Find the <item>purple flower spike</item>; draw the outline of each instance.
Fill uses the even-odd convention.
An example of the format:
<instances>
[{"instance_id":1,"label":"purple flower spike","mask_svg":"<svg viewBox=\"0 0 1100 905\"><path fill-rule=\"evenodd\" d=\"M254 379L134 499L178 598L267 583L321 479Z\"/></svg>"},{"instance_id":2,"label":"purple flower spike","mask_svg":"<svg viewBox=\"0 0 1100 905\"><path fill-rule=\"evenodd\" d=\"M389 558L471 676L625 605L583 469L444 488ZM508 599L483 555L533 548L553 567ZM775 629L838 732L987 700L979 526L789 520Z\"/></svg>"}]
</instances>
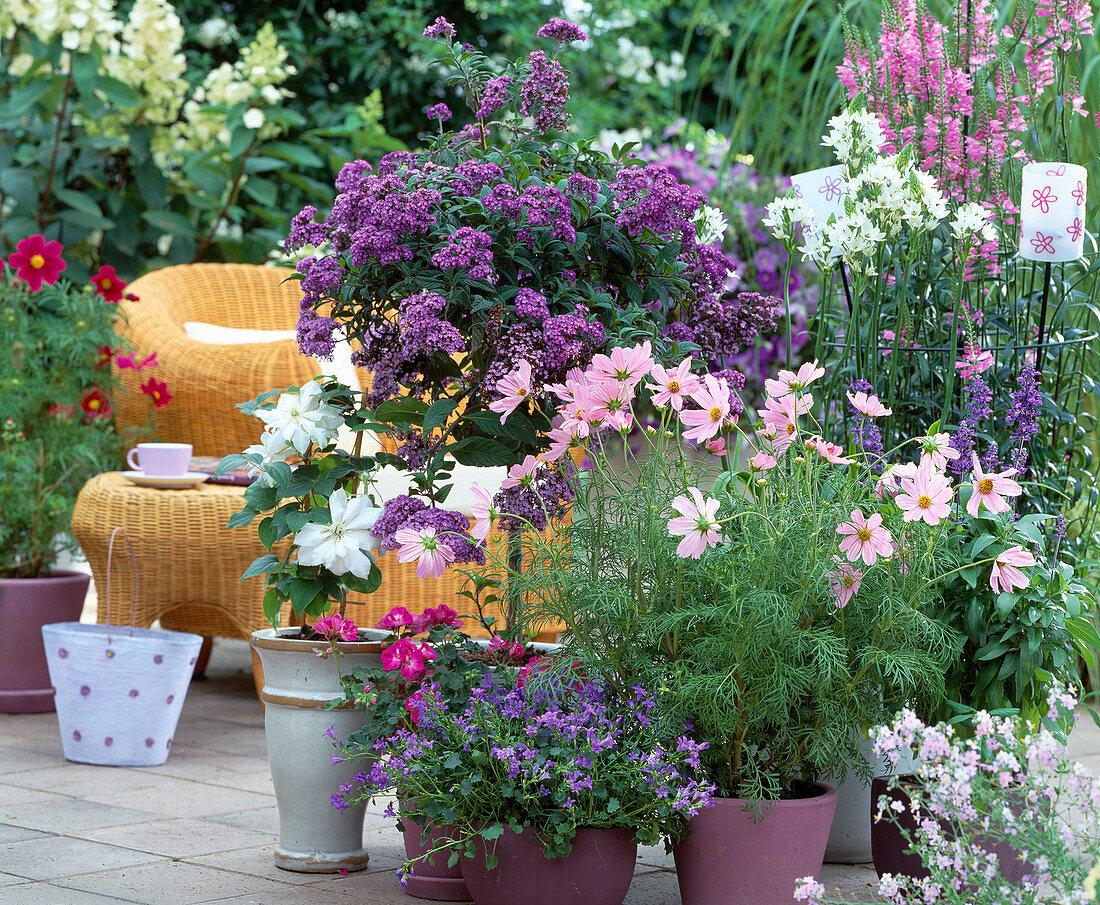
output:
<instances>
[{"instance_id":1,"label":"purple flower spike","mask_svg":"<svg viewBox=\"0 0 1100 905\"><path fill-rule=\"evenodd\" d=\"M538 37L551 39L562 45L578 41L587 41L588 37L577 25L564 19L553 17L535 32Z\"/></svg>"}]
</instances>

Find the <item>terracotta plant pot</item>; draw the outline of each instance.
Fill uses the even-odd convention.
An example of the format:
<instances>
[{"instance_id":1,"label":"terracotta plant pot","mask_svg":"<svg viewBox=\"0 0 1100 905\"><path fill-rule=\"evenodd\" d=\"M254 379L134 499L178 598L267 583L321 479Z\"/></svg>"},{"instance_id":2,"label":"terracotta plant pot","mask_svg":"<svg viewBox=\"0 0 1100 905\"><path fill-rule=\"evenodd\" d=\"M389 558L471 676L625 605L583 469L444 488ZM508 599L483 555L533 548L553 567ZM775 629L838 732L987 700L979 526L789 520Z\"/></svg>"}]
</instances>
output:
<instances>
[{"instance_id":1,"label":"terracotta plant pot","mask_svg":"<svg viewBox=\"0 0 1100 905\"><path fill-rule=\"evenodd\" d=\"M674 855L683 905L790 905L798 879L820 871L836 804L836 792L824 783L806 787L812 797L776 801L761 821L754 823L743 799L715 799L714 806L702 811L688 822L689 835L675 846Z\"/></svg>"},{"instance_id":2,"label":"terracotta plant pot","mask_svg":"<svg viewBox=\"0 0 1100 905\"><path fill-rule=\"evenodd\" d=\"M83 573L61 571L44 578L30 579L0 579L0 712L9 713L49 712L54 710L54 691L51 684L41 631L43 624L79 621L91 577Z\"/></svg>"},{"instance_id":3,"label":"terracotta plant pot","mask_svg":"<svg viewBox=\"0 0 1100 905\"><path fill-rule=\"evenodd\" d=\"M261 698L265 704L265 727L271 771L279 810L280 831L274 859L277 867L298 872L330 872L363 870L369 859L363 844L364 803L340 811L330 803L333 795L367 766L363 761L331 763L335 751L330 737L325 734L331 728L336 739L343 739L366 723L364 711L352 709L325 710L326 702L344 695L332 657L321 659L316 655L330 648L326 642L282 637L299 631L295 628L252 632L251 640L263 666L264 682ZM339 642L340 670L345 674L356 666L381 667L379 642Z\"/></svg>"},{"instance_id":4,"label":"terracotta plant pot","mask_svg":"<svg viewBox=\"0 0 1100 905\"><path fill-rule=\"evenodd\" d=\"M407 877L406 894L417 898L435 901L460 902L470 901L471 897L462 875L461 865L448 866L448 851L434 853L431 862L425 859L414 864L412 873ZM406 856L411 862L421 858L450 836L446 828L441 829L430 828L424 837L423 827L414 823L409 818L403 818L403 837Z\"/></svg>"},{"instance_id":5,"label":"terracotta plant pot","mask_svg":"<svg viewBox=\"0 0 1100 905\"><path fill-rule=\"evenodd\" d=\"M890 776L875 778L872 783L871 822L871 839L873 860L878 876L889 873L895 876L908 876L918 880L930 876L918 854L905 853L909 845L902 834L902 826L916 839L916 819L910 808L911 799L905 790L905 785L916 785L919 781L914 775L900 776L901 784L889 789ZM1031 867L1019 857L1017 849L1004 839L994 844L992 840L986 840L981 847L997 855L1000 867L1000 876L1011 883L1019 883ZM898 816L898 825L886 818L875 821L880 795L887 795L890 801L900 801L904 807ZM940 822L949 839L953 831L946 822ZM1027 805L1020 801L1017 805L1021 810Z\"/></svg>"},{"instance_id":6,"label":"terracotta plant pot","mask_svg":"<svg viewBox=\"0 0 1100 905\"><path fill-rule=\"evenodd\" d=\"M479 838L474 842L478 853L474 858L462 858L460 863L463 877L476 905L622 905L628 891L638 853L633 831L628 829L586 828L578 830L569 854L560 858L546 859L541 841L534 830L527 828L520 835L508 830L491 843ZM493 850L499 860L498 866L490 870L486 867L484 854Z\"/></svg>"}]
</instances>

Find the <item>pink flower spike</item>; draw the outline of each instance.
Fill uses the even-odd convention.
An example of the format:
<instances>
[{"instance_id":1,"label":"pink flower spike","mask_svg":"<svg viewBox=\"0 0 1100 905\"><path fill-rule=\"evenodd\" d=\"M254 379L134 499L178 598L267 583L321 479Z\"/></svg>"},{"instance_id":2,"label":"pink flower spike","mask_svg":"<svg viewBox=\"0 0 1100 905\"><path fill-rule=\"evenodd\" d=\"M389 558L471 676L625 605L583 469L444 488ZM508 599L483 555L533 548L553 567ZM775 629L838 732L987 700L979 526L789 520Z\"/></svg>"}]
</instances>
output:
<instances>
[{"instance_id":1,"label":"pink flower spike","mask_svg":"<svg viewBox=\"0 0 1100 905\"><path fill-rule=\"evenodd\" d=\"M720 542L720 525L715 516L720 505L718 500L704 498L698 488L693 487L688 490L690 497L680 495L671 502L672 508L682 516L668 520L668 529L670 536L683 536L677 548L677 554L682 558L698 559L708 547L716 545Z\"/></svg>"},{"instance_id":2,"label":"pink flower spike","mask_svg":"<svg viewBox=\"0 0 1100 905\"><path fill-rule=\"evenodd\" d=\"M330 641L342 640L347 641L356 641L358 637L358 628L353 621L344 619L337 613L318 619L314 626L314 630Z\"/></svg>"},{"instance_id":3,"label":"pink flower spike","mask_svg":"<svg viewBox=\"0 0 1100 905\"><path fill-rule=\"evenodd\" d=\"M862 571L855 568L837 557L835 560L837 564L837 569L828 575L831 587L831 592L835 598L835 607L841 609L847 606L853 596L858 592L863 575Z\"/></svg>"},{"instance_id":4,"label":"pink flower spike","mask_svg":"<svg viewBox=\"0 0 1100 905\"><path fill-rule=\"evenodd\" d=\"M1030 576L1021 571L1019 567L1029 567L1035 565L1035 557L1018 545L1005 551L995 558L990 577L990 588L996 592L1008 592L1016 588L1024 589L1030 585Z\"/></svg>"},{"instance_id":5,"label":"pink flower spike","mask_svg":"<svg viewBox=\"0 0 1100 905\"><path fill-rule=\"evenodd\" d=\"M630 349L619 347L612 349L610 355L598 354L593 357L587 373L590 381L596 382L605 381L613 381L625 384L632 390L654 367L651 342L647 341Z\"/></svg>"},{"instance_id":6,"label":"pink flower spike","mask_svg":"<svg viewBox=\"0 0 1100 905\"><path fill-rule=\"evenodd\" d=\"M525 360L521 360L513 371L497 382L495 389L504 397L489 404L489 409L500 415L502 424L521 404L526 402L532 393L531 378L531 364Z\"/></svg>"},{"instance_id":7,"label":"pink flower spike","mask_svg":"<svg viewBox=\"0 0 1100 905\"><path fill-rule=\"evenodd\" d=\"M847 392L847 398L855 409L868 417L880 417L892 415L892 410L884 406L875 394L869 394L862 392L853 393Z\"/></svg>"},{"instance_id":8,"label":"pink flower spike","mask_svg":"<svg viewBox=\"0 0 1100 905\"><path fill-rule=\"evenodd\" d=\"M477 482L473 482L470 488L475 500L471 508L471 513L477 521L471 531L471 535L480 543L485 541L499 513L493 508L492 495Z\"/></svg>"},{"instance_id":9,"label":"pink flower spike","mask_svg":"<svg viewBox=\"0 0 1100 905\"><path fill-rule=\"evenodd\" d=\"M529 486L532 482L539 463L534 455L527 455L522 463L514 465L510 468L507 476L501 485L502 490L518 486Z\"/></svg>"},{"instance_id":10,"label":"pink flower spike","mask_svg":"<svg viewBox=\"0 0 1100 905\"><path fill-rule=\"evenodd\" d=\"M866 518L860 510L852 510L850 522L841 523L835 531L845 537L840 543L840 549L852 563L862 558L865 565L872 566L880 556L887 559L892 555L894 547L892 533L882 525L882 516L877 512Z\"/></svg>"},{"instance_id":11,"label":"pink flower spike","mask_svg":"<svg viewBox=\"0 0 1100 905\"><path fill-rule=\"evenodd\" d=\"M1017 497L1022 491L1021 486L1009 477L1017 472L1014 468L999 472L984 472L976 454L972 453L973 465L972 493L966 505L966 509L969 514L976 517L982 505L993 514L1009 511L1011 506L1004 497Z\"/></svg>"},{"instance_id":12,"label":"pink flower spike","mask_svg":"<svg viewBox=\"0 0 1100 905\"><path fill-rule=\"evenodd\" d=\"M759 452L750 459L750 464L753 470L762 471L768 471L776 466L777 462L775 457L765 452Z\"/></svg>"},{"instance_id":13,"label":"pink flower spike","mask_svg":"<svg viewBox=\"0 0 1100 905\"><path fill-rule=\"evenodd\" d=\"M454 561L455 555L450 546L437 538L435 528L430 525L420 529L402 528L395 533L394 538L401 546L398 550L398 561L404 563L417 559L416 576L422 579L429 577L438 578L445 572L448 563Z\"/></svg>"},{"instance_id":14,"label":"pink flower spike","mask_svg":"<svg viewBox=\"0 0 1100 905\"><path fill-rule=\"evenodd\" d=\"M691 396L692 400L701 407L697 410L683 410L680 415L681 422L690 429L684 432L684 439L697 442L704 442L716 436L721 430L731 411L729 386L725 380L708 374L703 378L703 386Z\"/></svg>"},{"instance_id":15,"label":"pink flower spike","mask_svg":"<svg viewBox=\"0 0 1100 905\"><path fill-rule=\"evenodd\" d=\"M950 512L950 504L953 498L953 492L946 476L925 466L919 466L913 478L903 478L901 482L902 492L896 496L895 502L903 512L903 521L924 520L929 526L937 526Z\"/></svg>"},{"instance_id":16,"label":"pink flower spike","mask_svg":"<svg viewBox=\"0 0 1100 905\"><path fill-rule=\"evenodd\" d=\"M824 368L818 367L818 361L814 361L802 364L797 373L787 370L780 370L777 379L766 379L765 388L768 395L777 398L803 391L813 382L825 374Z\"/></svg>"},{"instance_id":17,"label":"pink flower spike","mask_svg":"<svg viewBox=\"0 0 1100 905\"><path fill-rule=\"evenodd\" d=\"M941 471L945 469L948 460L955 460L959 458L960 453L949 445L950 435L941 432L931 436L924 437L919 442L921 449L921 465L928 461L934 469Z\"/></svg>"},{"instance_id":18,"label":"pink flower spike","mask_svg":"<svg viewBox=\"0 0 1100 905\"><path fill-rule=\"evenodd\" d=\"M652 401L655 406L671 405L676 412L682 411L684 397L689 396L698 391L701 385L699 379L690 372L692 361L690 356L673 369L667 370L659 364L654 364L650 372L656 383L647 383L646 387L653 392Z\"/></svg>"}]
</instances>

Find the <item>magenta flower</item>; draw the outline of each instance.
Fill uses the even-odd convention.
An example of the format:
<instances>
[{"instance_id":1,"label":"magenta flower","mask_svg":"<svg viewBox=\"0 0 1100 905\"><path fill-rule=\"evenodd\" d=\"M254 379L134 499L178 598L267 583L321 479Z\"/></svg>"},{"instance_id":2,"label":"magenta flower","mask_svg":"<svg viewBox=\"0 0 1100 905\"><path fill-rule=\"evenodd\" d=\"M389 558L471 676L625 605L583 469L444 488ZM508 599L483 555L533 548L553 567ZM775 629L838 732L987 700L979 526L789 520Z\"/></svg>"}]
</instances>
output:
<instances>
[{"instance_id":1,"label":"magenta flower","mask_svg":"<svg viewBox=\"0 0 1100 905\"><path fill-rule=\"evenodd\" d=\"M718 500L704 498L698 488L693 487L688 490L690 497L678 496L671 503L673 509L681 513L681 517L670 519L668 523L668 530L671 536L683 536L677 548L677 554L682 558L698 559L709 546L717 545L720 541L720 524L715 517L720 504Z\"/></svg>"},{"instance_id":2,"label":"magenta flower","mask_svg":"<svg viewBox=\"0 0 1100 905\"><path fill-rule=\"evenodd\" d=\"M935 526L950 513L950 504L953 498L953 491L946 476L925 466L919 466L913 478L903 478L901 482L902 492L895 497L895 502L903 512L903 521L924 520L928 525Z\"/></svg>"},{"instance_id":3,"label":"magenta flower","mask_svg":"<svg viewBox=\"0 0 1100 905\"><path fill-rule=\"evenodd\" d=\"M513 371L497 382L496 391L504 397L489 404L489 409L499 414L503 423L522 403L526 402L532 392L531 382L532 370L530 362L526 360L521 360Z\"/></svg>"},{"instance_id":4,"label":"magenta flower","mask_svg":"<svg viewBox=\"0 0 1100 905\"><path fill-rule=\"evenodd\" d=\"M342 640L347 641L357 641L359 629L353 621L344 619L337 613L318 619L314 626L314 630L330 641Z\"/></svg>"},{"instance_id":5,"label":"magenta flower","mask_svg":"<svg viewBox=\"0 0 1100 905\"><path fill-rule=\"evenodd\" d=\"M683 410L680 415L681 422L689 428L684 434L685 439L697 442L704 442L716 436L721 430L731 411L729 386L725 380L709 374L703 378L703 386L691 395L691 399L701 407L697 410Z\"/></svg>"},{"instance_id":6,"label":"magenta flower","mask_svg":"<svg viewBox=\"0 0 1100 905\"><path fill-rule=\"evenodd\" d=\"M563 454L574 449L583 448L585 438L588 433L588 425L584 423L567 428L564 424L547 432L547 437L551 442L547 451L543 453L543 461L548 462L556 462Z\"/></svg>"},{"instance_id":7,"label":"magenta flower","mask_svg":"<svg viewBox=\"0 0 1100 905\"><path fill-rule=\"evenodd\" d=\"M444 18L440 16L424 29L423 36L441 42L448 42L452 40L456 37L457 31L454 25Z\"/></svg>"},{"instance_id":8,"label":"magenta flower","mask_svg":"<svg viewBox=\"0 0 1100 905\"><path fill-rule=\"evenodd\" d=\"M398 606L393 608L376 623L376 627L393 631L403 627L417 625L417 617L413 616L405 607Z\"/></svg>"},{"instance_id":9,"label":"magenta flower","mask_svg":"<svg viewBox=\"0 0 1100 905\"><path fill-rule=\"evenodd\" d=\"M446 121L452 118L452 114L448 106L443 103L438 103L428 108L426 115L429 120L438 120L440 127Z\"/></svg>"},{"instance_id":10,"label":"magenta flower","mask_svg":"<svg viewBox=\"0 0 1100 905\"><path fill-rule=\"evenodd\" d=\"M666 370L661 364L654 364L650 372L656 383L646 383L647 388L653 391L652 401L655 406L671 405L675 411L681 412L684 397L697 392L701 386L698 378L691 373L692 360L689 356L674 369Z\"/></svg>"},{"instance_id":11,"label":"magenta flower","mask_svg":"<svg viewBox=\"0 0 1100 905\"><path fill-rule=\"evenodd\" d=\"M1029 567L1035 565L1035 557L1018 545L1006 550L995 558L990 577L990 588L996 592L1011 591L1015 588L1023 589L1030 585L1030 576L1021 571L1019 567Z\"/></svg>"},{"instance_id":12,"label":"magenta flower","mask_svg":"<svg viewBox=\"0 0 1100 905\"><path fill-rule=\"evenodd\" d=\"M554 17L536 31L536 36L551 39L562 45L577 41L586 41L588 36L576 24L560 18Z\"/></svg>"},{"instance_id":13,"label":"magenta flower","mask_svg":"<svg viewBox=\"0 0 1100 905\"><path fill-rule=\"evenodd\" d=\"M849 401L856 410L868 417L880 417L892 415L892 410L884 406L876 395L863 392L847 392L847 397Z\"/></svg>"},{"instance_id":14,"label":"magenta flower","mask_svg":"<svg viewBox=\"0 0 1100 905\"><path fill-rule=\"evenodd\" d=\"M429 577L438 578L445 572L448 563L454 561L455 555L451 547L436 537L435 527L428 526L420 529L402 528L395 533L394 538L401 545L398 550L398 560L403 563L417 560L416 575L422 579Z\"/></svg>"},{"instance_id":15,"label":"magenta flower","mask_svg":"<svg viewBox=\"0 0 1100 905\"><path fill-rule=\"evenodd\" d=\"M786 369L780 370L777 379L768 378L765 382L765 388L768 395L778 398L794 393L803 391L813 382L825 374L824 368L818 367L818 363L815 359L813 362L803 363L797 373Z\"/></svg>"},{"instance_id":16,"label":"magenta flower","mask_svg":"<svg viewBox=\"0 0 1100 905\"><path fill-rule=\"evenodd\" d=\"M495 653L502 653L512 659L517 660L522 658L524 654L524 646L518 642L511 642L496 634L491 640L488 645L488 649Z\"/></svg>"},{"instance_id":17,"label":"magenta flower","mask_svg":"<svg viewBox=\"0 0 1100 905\"><path fill-rule=\"evenodd\" d=\"M452 608L444 603L432 608L425 609L416 619L416 623L414 627L414 634L418 634L438 625L445 625L457 628L462 626L462 621L458 618L459 614Z\"/></svg>"},{"instance_id":18,"label":"magenta flower","mask_svg":"<svg viewBox=\"0 0 1100 905\"><path fill-rule=\"evenodd\" d=\"M66 263L61 255L63 249L61 243L55 240L47 242L42 235L32 235L16 243L16 252L9 257L8 264L16 277L24 281L32 292L38 292L44 283L51 285L57 281L61 272L66 269Z\"/></svg>"},{"instance_id":19,"label":"magenta flower","mask_svg":"<svg viewBox=\"0 0 1100 905\"><path fill-rule=\"evenodd\" d=\"M1017 497L1022 491L1022 487L1008 476L1016 474L1016 469L1010 469L1000 472L984 472L976 454L972 453L973 465L972 494L966 505L967 513L976 517L982 505L993 514L1009 511L1011 507L1004 497Z\"/></svg>"},{"instance_id":20,"label":"magenta flower","mask_svg":"<svg viewBox=\"0 0 1100 905\"><path fill-rule=\"evenodd\" d=\"M523 462L512 466L501 485L502 490L520 486L530 486L533 482L535 473L538 467L539 463L535 456L527 455Z\"/></svg>"},{"instance_id":21,"label":"magenta flower","mask_svg":"<svg viewBox=\"0 0 1100 905\"><path fill-rule=\"evenodd\" d=\"M586 375L592 383L597 383L613 380L623 383L632 390L654 367L651 342L647 342L628 349L619 347L612 349L610 355L598 354L593 356Z\"/></svg>"},{"instance_id":22,"label":"magenta flower","mask_svg":"<svg viewBox=\"0 0 1100 905\"><path fill-rule=\"evenodd\" d=\"M838 557L835 560L838 568L828 576L830 581L831 591L835 599L835 606L839 609L846 607L854 595L858 592L863 575L862 571L855 568Z\"/></svg>"},{"instance_id":23,"label":"magenta flower","mask_svg":"<svg viewBox=\"0 0 1100 905\"><path fill-rule=\"evenodd\" d=\"M492 494L478 483L473 481L470 488L475 500L471 508L471 513L477 521L471 531L471 535L480 543L485 541L499 512L493 507Z\"/></svg>"},{"instance_id":24,"label":"magenta flower","mask_svg":"<svg viewBox=\"0 0 1100 905\"><path fill-rule=\"evenodd\" d=\"M436 653L426 642L414 642L404 637L381 651L381 657L383 668L387 670L400 670L402 676L409 681L417 681L423 678L428 672L427 662L436 659Z\"/></svg>"},{"instance_id":25,"label":"magenta flower","mask_svg":"<svg viewBox=\"0 0 1100 905\"><path fill-rule=\"evenodd\" d=\"M866 518L860 510L852 510L851 521L838 525L836 532L845 537L840 543L840 549L852 563L862 558L865 565L870 566L876 562L878 557L888 558L892 555L894 547L892 533L882 525L882 516L877 512Z\"/></svg>"}]
</instances>

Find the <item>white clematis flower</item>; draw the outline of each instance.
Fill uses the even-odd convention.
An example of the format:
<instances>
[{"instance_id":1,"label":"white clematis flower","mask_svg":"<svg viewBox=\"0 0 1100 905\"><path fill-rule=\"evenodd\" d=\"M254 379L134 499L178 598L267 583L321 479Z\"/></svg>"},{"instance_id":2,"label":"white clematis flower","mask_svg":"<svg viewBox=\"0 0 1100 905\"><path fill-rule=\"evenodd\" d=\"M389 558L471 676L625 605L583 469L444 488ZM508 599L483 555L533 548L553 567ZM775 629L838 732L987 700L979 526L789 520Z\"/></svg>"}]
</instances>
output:
<instances>
[{"instance_id":1,"label":"white clematis flower","mask_svg":"<svg viewBox=\"0 0 1100 905\"><path fill-rule=\"evenodd\" d=\"M256 415L268 425L268 429L279 434L298 454L304 454L312 442L322 449L335 441L338 429L344 422L338 409L322 401L322 391L320 385L312 381L305 384L297 394L284 393L280 396L275 408L268 410L257 410Z\"/></svg>"},{"instance_id":2,"label":"white clematis flower","mask_svg":"<svg viewBox=\"0 0 1100 905\"><path fill-rule=\"evenodd\" d=\"M296 535L295 542L298 547L298 563L311 566L323 566L336 575L349 573L364 579L369 577L372 561L367 553L378 548L379 542L370 531L382 513L382 509L371 505L369 498L362 496L349 498L343 489L336 489L328 500L330 519L328 524L307 523Z\"/></svg>"},{"instance_id":3,"label":"white clematis flower","mask_svg":"<svg viewBox=\"0 0 1100 905\"><path fill-rule=\"evenodd\" d=\"M249 474L257 475L257 483L267 486L271 486L273 482L264 469L269 465L276 462L283 462L295 452L287 443L285 438L281 433L269 430L265 430L261 437L260 443L249 446L242 452L246 455L251 454L260 454L264 459L259 465L250 467Z\"/></svg>"}]
</instances>

